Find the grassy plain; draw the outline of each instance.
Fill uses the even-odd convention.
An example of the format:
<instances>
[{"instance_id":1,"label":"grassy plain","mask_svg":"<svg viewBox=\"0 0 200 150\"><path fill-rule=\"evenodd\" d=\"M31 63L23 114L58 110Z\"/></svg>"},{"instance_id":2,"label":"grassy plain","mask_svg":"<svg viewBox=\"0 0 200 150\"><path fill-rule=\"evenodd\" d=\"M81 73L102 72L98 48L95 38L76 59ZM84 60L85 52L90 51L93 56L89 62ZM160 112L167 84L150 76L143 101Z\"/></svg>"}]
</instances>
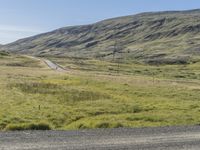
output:
<instances>
[{"instance_id":1,"label":"grassy plain","mask_svg":"<svg viewBox=\"0 0 200 150\"><path fill-rule=\"evenodd\" d=\"M64 67L69 71L67 73L57 72L48 68L43 62L24 57L23 56L0 54L0 130L44 129L56 129L69 130L74 129L97 128L139 127L183 125L192 125L200 123L200 63L196 63L181 65L169 65L153 66L136 63L121 63L92 60L75 59L65 58L48 58Z\"/></svg>"}]
</instances>

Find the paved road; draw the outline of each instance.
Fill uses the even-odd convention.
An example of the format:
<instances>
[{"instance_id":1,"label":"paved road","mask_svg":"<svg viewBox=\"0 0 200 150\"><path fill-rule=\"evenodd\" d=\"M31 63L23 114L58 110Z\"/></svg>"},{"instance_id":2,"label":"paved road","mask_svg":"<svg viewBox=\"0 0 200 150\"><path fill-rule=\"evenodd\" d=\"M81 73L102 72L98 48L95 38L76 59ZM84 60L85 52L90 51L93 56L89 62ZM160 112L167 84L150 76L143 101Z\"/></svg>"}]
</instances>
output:
<instances>
[{"instance_id":1,"label":"paved road","mask_svg":"<svg viewBox=\"0 0 200 150\"><path fill-rule=\"evenodd\" d=\"M27 55L22 55L25 57L33 59L44 62L48 67L56 71L63 72L67 71L66 70L66 69L63 68L55 63L54 63L51 61L47 59L43 58L36 57Z\"/></svg>"},{"instance_id":2,"label":"paved road","mask_svg":"<svg viewBox=\"0 0 200 150\"><path fill-rule=\"evenodd\" d=\"M41 59L52 69L60 72L64 72L67 71L58 65L49 60L45 59Z\"/></svg>"},{"instance_id":3,"label":"paved road","mask_svg":"<svg viewBox=\"0 0 200 150\"><path fill-rule=\"evenodd\" d=\"M145 150L200 150L200 126L195 126L193 127L174 127L152 128L128 129L116 129L94 130L72 131L38 131L16 132L4 132L0 133L0 150L130 150L136 150L138 149Z\"/></svg>"}]
</instances>

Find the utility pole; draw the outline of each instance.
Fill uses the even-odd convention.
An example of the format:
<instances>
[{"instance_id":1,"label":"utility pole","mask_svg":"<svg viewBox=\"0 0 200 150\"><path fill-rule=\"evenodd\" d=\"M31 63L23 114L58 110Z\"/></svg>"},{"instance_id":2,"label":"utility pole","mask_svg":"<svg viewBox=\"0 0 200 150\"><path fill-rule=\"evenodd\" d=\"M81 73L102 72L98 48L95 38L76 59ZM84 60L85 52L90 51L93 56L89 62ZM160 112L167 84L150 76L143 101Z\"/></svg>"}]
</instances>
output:
<instances>
[{"instance_id":1,"label":"utility pole","mask_svg":"<svg viewBox=\"0 0 200 150\"><path fill-rule=\"evenodd\" d=\"M115 56L118 51L118 43L116 33L117 35L117 30L115 26L113 38L114 39L113 52L113 62L115 62ZM119 63L117 60L117 73L119 73Z\"/></svg>"},{"instance_id":2,"label":"utility pole","mask_svg":"<svg viewBox=\"0 0 200 150\"><path fill-rule=\"evenodd\" d=\"M114 39L114 43L113 47L114 45L113 50L113 63L115 59L115 55L117 51L117 37L116 36L117 30L115 26L113 38Z\"/></svg>"},{"instance_id":3,"label":"utility pole","mask_svg":"<svg viewBox=\"0 0 200 150\"><path fill-rule=\"evenodd\" d=\"M117 33L117 29L115 26L114 33L114 37L113 35L114 40L113 51L113 63L115 60L116 53L121 54L119 58L118 57L117 66L117 73L119 73L120 69L120 63L119 59L122 59L122 53L123 47L120 45L119 47L119 42L117 36L116 37Z\"/></svg>"}]
</instances>

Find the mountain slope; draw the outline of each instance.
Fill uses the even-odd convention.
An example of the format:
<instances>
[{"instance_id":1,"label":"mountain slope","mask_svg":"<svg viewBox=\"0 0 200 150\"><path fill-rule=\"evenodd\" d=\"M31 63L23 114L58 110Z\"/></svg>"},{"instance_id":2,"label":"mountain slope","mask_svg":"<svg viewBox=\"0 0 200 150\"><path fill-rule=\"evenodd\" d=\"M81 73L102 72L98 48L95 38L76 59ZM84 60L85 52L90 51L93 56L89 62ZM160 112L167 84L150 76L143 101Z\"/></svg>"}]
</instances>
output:
<instances>
[{"instance_id":1,"label":"mountain slope","mask_svg":"<svg viewBox=\"0 0 200 150\"><path fill-rule=\"evenodd\" d=\"M3 49L7 49L10 52L43 56L48 55L79 57L87 58L90 57L109 59L118 58L129 60L136 60L151 63L185 63L196 60L200 54L200 10L191 10L189 11L178 11L166 12L146 13L130 16L122 17L106 20L90 25L67 27L59 29L54 31L23 39L7 45L3 46Z\"/></svg>"}]
</instances>

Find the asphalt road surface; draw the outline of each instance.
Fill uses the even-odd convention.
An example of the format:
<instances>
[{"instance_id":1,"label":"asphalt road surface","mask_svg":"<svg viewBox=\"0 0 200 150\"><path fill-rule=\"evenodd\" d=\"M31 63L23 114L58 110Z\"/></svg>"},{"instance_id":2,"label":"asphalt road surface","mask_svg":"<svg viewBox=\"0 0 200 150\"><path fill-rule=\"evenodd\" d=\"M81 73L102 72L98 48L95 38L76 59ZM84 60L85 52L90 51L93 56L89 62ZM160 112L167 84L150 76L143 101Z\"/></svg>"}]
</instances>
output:
<instances>
[{"instance_id":1,"label":"asphalt road surface","mask_svg":"<svg viewBox=\"0 0 200 150\"><path fill-rule=\"evenodd\" d=\"M57 71L62 72L64 72L67 71L58 65L49 60L45 59L42 60L50 67L48 68L50 68Z\"/></svg>"},{"instance_id":2,"label":"asphalt road surface","mask_svg":"<svg viewBox=\"0 0 200 150\"><path fill-rule=\"evenodd\" d=\"M0 150L136 150L138 149L145 150L200 150L200 126L194 126L192 127L174 127L152 128L124 129L103 129L93 130L71 131L35 131L13 132L0 132Z\"/></svg>"},{"instance_id":3,"label":"asphalt road surface","mask_svg":"<svg viewBox=\"0 0 200 150\"><path fill-rule=\"evenodd\" d=\"M63 68L57 64L52 62L53 61L48 60L48 59L36 57L27 55L22 55L28 58L40 61L44 62L47 66L53 70L61 72L66 72L66 69Z\"/></svg>"}]
</instances>

